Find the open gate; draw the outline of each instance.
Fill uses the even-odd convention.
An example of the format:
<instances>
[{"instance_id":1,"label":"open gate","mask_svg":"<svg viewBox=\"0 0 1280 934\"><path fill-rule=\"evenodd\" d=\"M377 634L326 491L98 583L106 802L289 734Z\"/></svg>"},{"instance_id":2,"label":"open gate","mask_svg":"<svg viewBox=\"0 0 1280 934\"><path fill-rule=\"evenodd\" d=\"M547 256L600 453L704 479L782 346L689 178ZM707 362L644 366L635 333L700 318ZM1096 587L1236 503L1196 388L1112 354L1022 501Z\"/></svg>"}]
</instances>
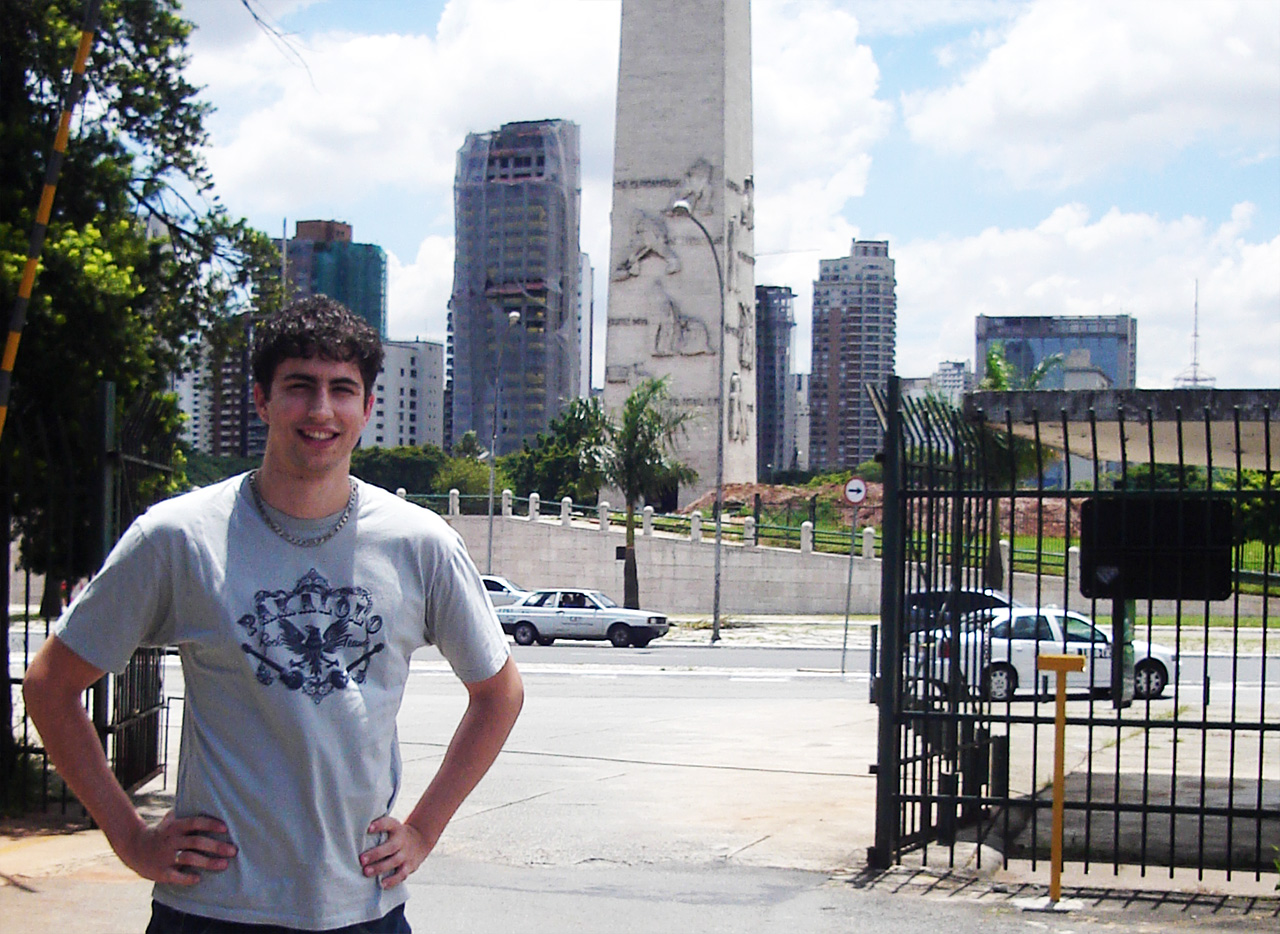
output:
<instances>
[{"instance_id":1,"label":"open gate","mask_svg":"<svg viewBox=\"0 0 1280 934\"><path fill-rule=\"evenodd\" d=\"M984 858L1048 860L1054 723L1052 686L1034 671L1037 653L1084 654L1087 669L1070 688L1068 707L1065 858L1089 868L1124 864L1252 874L1273 872L1280 842L1280 667L1276 610L1280 584L1279 392L978 393L968 398L963 412L934 399L903 400L895 378L884 393L872 393L886 430L882 620L876 696L880 702L875 866L886 867L916 849L929 864Z\"/></svg>"}]
</instances>

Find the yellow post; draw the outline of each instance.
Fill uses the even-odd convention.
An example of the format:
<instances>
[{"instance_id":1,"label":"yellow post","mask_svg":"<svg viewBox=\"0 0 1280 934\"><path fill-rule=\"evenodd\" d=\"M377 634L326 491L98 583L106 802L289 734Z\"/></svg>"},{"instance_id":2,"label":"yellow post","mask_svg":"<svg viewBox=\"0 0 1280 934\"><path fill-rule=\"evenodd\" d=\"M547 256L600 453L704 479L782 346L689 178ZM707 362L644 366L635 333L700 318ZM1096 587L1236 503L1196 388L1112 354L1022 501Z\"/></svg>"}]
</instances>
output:
<instances>
[{"instance_id":1,"label":"yellow post","mask_svg":"<svg viewBox=\"0 0 1280 934\"><path fill-rule=\"evenodd\" d=\"M1037 656L1037 669L1056 672L1054 771L1051 850L1050 904L1056 904L1061 898L1061 879L1064 824L1064 780L1066 693L1066 677L1068 672L1084 670L1085 659L1082 655L1046 654Z\"/></svg>"}]
</instances>

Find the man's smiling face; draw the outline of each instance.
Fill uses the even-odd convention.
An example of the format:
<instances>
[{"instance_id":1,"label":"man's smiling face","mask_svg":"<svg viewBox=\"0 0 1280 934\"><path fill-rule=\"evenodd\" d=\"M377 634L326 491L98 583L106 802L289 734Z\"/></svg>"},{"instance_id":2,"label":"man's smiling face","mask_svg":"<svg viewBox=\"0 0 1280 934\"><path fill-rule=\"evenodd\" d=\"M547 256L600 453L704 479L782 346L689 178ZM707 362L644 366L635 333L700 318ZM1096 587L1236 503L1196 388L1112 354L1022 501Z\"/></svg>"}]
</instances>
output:
<instances>
[{"instance_id":1,"label":"man's smiling face","mask_svg":"<svg viewBox=\"0 0 1280 934\"><path fill-rule=\"evenodd\" d=\"M271 382L269 395L257 384L254 388L255 402L259 416L268 427L267 457L296 479L326 479L337 471L345 476L349 469L350 456L371 413L373 401L371 393L367 394L358 366L352 361L333 361L318 358L286 358L277 367Z\"/></svg>"}]
</instances>

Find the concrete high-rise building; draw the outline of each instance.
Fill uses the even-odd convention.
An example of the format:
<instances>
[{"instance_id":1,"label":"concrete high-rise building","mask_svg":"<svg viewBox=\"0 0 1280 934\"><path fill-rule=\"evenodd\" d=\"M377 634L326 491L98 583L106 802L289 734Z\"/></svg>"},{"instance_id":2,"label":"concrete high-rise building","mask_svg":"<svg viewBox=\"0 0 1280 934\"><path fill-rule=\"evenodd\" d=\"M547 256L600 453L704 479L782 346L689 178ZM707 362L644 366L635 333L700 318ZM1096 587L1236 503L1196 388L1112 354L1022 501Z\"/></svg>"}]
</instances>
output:
<instances>
[{"instance_id":1,"label":"concrete high-rise building","mask_svg":"<svg viewBox=\"0 0 1280 934\"><path fill-rule=\"evenodd\" d=\"M761 478L770 482L774 473L789 468L793 459L795 420L791 375L791 354L792 332L795 326L794 309L794 294L789 287L757 285L755 290L757 331L756 354L757 359L756 378L757 469Z\"/></svg>"},{"instance_id":2,"label":"concrete high-rise building","mask_svg":"<svg viewBox=\"0 0 1280 934\"><path fill-rule=\"evenodd\" d=\"M579 298L579 386L578 396L585 399L590 397L592 392L594 340L594 271L586 252L580 254Z\"/></svg>"},{"instance_id":3,"label":"concrete high-rise building","mask_svg":"<svg viewBox=\"0 0 1280 934\"><path fill-rule=\"evenodd\" d=\"M792 382L790 395L795 412L794 427L794 434L791 440L794 454L792 462L788 465L789 469L804 471L810 470L809 445L810 441L809 374L792 374L791 378Z\"/></svg>"},{"instance_id":4,"label":"concrete high-rise building","mask_svg":"<svg viewBox=\"0 0 1280 934\"><path fill-rule=\"evenodd\" d=\"M725 482L748 482L756 480L756 354L750 14L748 0L623 0L615 145L604 402L616 413L632 390L646 377L668 377L673 401L695 417L676 455L699 474L696 483L678 494L684 503L715 487L717 450L722 449ZM716 424L721 392L724 400L724 423Z\"/></svg>"},{"instance_id":5,"label":"concrete high-rise building","mask_svg":"<svg viewBox=\"0 0 1280 934\"><path fill-rule=\"evenodd\" d=\"M814 282L812 368L810 387L810 463L812 469L831 470L850 468L874 457L883 445L883 432L867 392L867 386L885 387L894 370L896 330L896 303L894 261L889 257L888 242L854 240L848 257L821 260L818 280Z\"/></svg>"},{"instance_id":6,"label":"concrete high-rise building","mask_svg":"<svg viewBox=\"0 0 1280 934\"><path fill-rule=\"evenodd\" d=\"M198 362L191 371L184 373L173 382L180 409L187 417L182 434L183 439L198 451L215 456L259 457L265 449L266 427L259 418L253 401L252 380L248 348L252 346L252 316L241 315L231 323L240 331L234 344L213 346L206 338L201 347Z\"/></svg>"},{"instance_id":7,"label":"concrete high-rise building","mask_svg":"<svg viewBox=\"0 0 1280 934\"><path fill-rule=\"evenodd\" d=\"M352 242L352 226L343 222L312 220L296 222L295 237L285 242L277 240L276 245L283 251L286 274L290 287L289 299L294 299L321 294L337 300L367 321L385 339L387 332L387 267L385 251L377 245Z\"/></svg>"},{"instance_id":8,"label":"concrete high-rise building","mask_svg":"<svg viewBox=\"0 0 1280 934\"><path fill-rule=\"evenodd\" d=\"M1136 371L1137 320L1126 314L1105 316L1032 316L1000 317L978 316L975 322L975 361L976 379L980 383L985 375L988 351L996 342L1002 345L1006 358L1024 380L1046 356L1062 354L1065 363L1048 371L1038 389L1102 388L1101 375L1116 389L1133 389Z\"/></svg>"},{"instance_id":9,"label":"concrete high-rise building","mask_svg":"<svg viewBox=\"0 0 1280 934\"><path fill-rule=\"evenodd\" d=\"M382 371L375 384L373 413L361 436L361 445L378 447L435 445L443 447L444 347L440 342L418 341L385 341L384 345L385 357Z\"/></svg>"},{"instance_id":10,"label":"concrete high-rise building","mask_svg":"<svg viewBox=\"0 0 1280 934\"><path fill-rule=\"evenodd\" d=\"M972 392L976 385L975 375L967 361L942 361L930 378L930 390L954 405L959 406L965 393Z\"/></svg>"},{"instance_id":11,"label":"concrete high-rise building","mask_svg":"<svg viewBox=\"0 0 1280 934\"><path fill-rule=\"evenodd\" d=\"M493 432L496 403L500 400L498 454L520 449L522 441L544 431L579 393L581 375L580 293L580 146L578 125L562 119L507 123L495 132L468 135L458 154L455 187L455 265L447 335L452 442L473 430L486 447ZM511 311L519 314L516 325L508 323Z\"/></svg>"}]
</instances>

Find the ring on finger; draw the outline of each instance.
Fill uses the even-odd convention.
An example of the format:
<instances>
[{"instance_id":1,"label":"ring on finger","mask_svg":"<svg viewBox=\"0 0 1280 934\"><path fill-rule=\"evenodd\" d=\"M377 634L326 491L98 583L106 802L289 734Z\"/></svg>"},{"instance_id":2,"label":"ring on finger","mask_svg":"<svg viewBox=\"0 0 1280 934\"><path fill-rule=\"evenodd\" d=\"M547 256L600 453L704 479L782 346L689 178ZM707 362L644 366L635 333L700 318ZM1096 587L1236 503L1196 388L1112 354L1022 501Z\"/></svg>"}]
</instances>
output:
<instances>
[{"instance_id":1,"label":"ring on finger","mask_svg":"<svg viewBox=\"0 0 1280 934\"><path fill-rule=\"evenodd\" d=\"M174 865L177 866L181 864L181 856L186 851L180 849L175 852L174 861Z\"/></svg>"}]
</instances>

